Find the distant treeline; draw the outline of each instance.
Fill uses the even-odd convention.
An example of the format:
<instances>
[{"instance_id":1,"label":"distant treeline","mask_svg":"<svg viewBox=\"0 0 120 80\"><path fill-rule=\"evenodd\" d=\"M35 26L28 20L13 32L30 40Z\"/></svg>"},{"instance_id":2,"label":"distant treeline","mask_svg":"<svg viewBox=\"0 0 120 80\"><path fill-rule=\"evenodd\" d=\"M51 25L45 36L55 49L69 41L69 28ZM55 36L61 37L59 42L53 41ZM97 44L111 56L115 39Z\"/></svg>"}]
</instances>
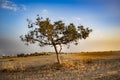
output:
<instances>
[{"instance_id":1,"label":"distant treeline","mask_svg":"<svg viewBox=\"0 0 120 80\"><path fill-rule=\"evenodd\" d=\"M37 52L28 54L23 53L15 55L8 55L0 56L0 58L9 58L20 57L24 57L33 56L37 56L50 55L55 53L53 52ZM86 54L91 55L99 55L103 54L104 55L109 55L107 54L111 55L109 54L115 54L120 53L120 51L98 51L94 52L69 52L69 54L82 54L80 55L84 54L82 55L88 55ZM67 52L63 53L65 52L61 52L61 54L68 54ZM96 53L97 53L98 54L96 54Z\"/></svg>"},{"instance_id":2,"label":"distant treeline","mask_svg":"<svg viewBox=\"0 0 120 80\"><path fill-rule=\"evenodd\" d=\"M40 52L37 52L28 54L23 53L19 54L10 56L6 55L7 56L2 56L3 58L7 58L20 57L24 57L33 56L37 56L50 55L55 53L53 52L42 52L38 53Z\"/></svg>"}]
</instances>

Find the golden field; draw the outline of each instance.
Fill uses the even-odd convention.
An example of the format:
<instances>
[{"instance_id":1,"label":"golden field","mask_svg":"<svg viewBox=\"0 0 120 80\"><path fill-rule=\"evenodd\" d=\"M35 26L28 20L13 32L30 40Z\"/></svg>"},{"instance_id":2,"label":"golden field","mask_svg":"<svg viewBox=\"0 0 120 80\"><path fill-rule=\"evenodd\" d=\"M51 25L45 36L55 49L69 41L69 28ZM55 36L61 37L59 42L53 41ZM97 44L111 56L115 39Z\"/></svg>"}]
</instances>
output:
<instances>
[{"instance_id":1,"label":"golden field","mask_svg":"<svg viewBox=\"0 0 120 80\"><path fill-rule=\"evenodd\" d=\"M72 53L68 53L60 54L61 63L60 65L56 63L56 56L55 54L39 56L32 56L24 57L2 58L0 60L0 80L120 80L120 51L111 51L107 52L90 52Z\"/></svg>"}]
</instances>

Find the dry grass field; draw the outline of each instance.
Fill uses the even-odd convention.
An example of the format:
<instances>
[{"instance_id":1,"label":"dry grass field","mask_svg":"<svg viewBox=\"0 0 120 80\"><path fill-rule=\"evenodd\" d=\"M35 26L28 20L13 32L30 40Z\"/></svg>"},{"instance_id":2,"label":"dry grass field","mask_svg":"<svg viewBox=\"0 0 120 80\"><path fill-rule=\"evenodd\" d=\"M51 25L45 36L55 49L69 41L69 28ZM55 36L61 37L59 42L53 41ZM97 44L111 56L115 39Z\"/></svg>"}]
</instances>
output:
<instances>
[{"instance_id":1,"label":"dry grass field","mask_svg":"<svg viewBox=\"0 0 120 80\"><path fill-rule=\"evenodd\" d=\"M22 57L18 58L14 58L0 59L0 80L120 80L120 52L118 51L114 52L90 52L82 53L60 54L61 61L62 61L61 65L57 64L56 61L56 55L52 54L53 55L38 56Z\"/></svg>"}]
</instances>

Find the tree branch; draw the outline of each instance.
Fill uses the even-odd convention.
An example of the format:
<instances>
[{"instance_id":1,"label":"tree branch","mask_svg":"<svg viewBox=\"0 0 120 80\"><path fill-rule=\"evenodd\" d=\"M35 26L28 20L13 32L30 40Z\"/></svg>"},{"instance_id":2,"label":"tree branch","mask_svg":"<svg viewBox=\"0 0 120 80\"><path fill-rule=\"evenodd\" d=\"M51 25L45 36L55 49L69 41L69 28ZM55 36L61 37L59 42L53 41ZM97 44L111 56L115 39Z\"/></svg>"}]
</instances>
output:
<instances>
[{"instance_id":1,"label":"tree branch","mask_svg":"<svg viewBox=\"0 0 120 80\"><path fill-rule=\"evenodd\" d=\"M62 47L61 43L60 46L59 44L60 48L59 53L61 53Z\"/></svg>"},{"instance_id":2,"label":"tree branch","mask_svg":"<svg viewBox=\"0 0 120 80\"><path fill-rule=\"evenodd\" d=\"M54 45L51 43L43 42L37 39L34 39L34 41L37 41L43 44L48 45Z\"/></svg>"}]
</instances>

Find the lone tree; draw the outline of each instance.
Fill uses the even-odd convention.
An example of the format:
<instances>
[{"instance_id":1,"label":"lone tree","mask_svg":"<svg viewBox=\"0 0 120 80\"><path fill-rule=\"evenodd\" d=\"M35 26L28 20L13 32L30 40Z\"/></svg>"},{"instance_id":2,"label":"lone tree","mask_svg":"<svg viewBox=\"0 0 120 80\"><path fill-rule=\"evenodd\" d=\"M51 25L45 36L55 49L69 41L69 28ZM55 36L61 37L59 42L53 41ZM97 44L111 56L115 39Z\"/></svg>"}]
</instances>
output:
<instances>
[{"instance_id":1,"label":"lone tree","mask_svg":"<svg viewBox=\"0 0 120 80\"><path fill-rule=\"evenodd\" d=\"M77 45L79 40L82 39L86 39L89 35L91 31L92 33L92 29L86 28L85 29L83 25L77 26L76 26L72 23L68 24L70 25L64 25L66 24L62 22L64 21L57 21L53 23L51 23L49 18L44 19L38 15L36 21L34 23L32 22L28 19L27 18L28 24L28 28L30 28L30 32L29 30L27 34L23 36L23 35L20 36L21 40L26 42L28 45L28 43L32 43L35 44L33 43L38 42L41 47L48 45L52 45L53 46L55 50L58 63L60 64L59 53L60 53L62 49L62 45L68 45L73 42L76 44L74 45ZM58 50L57 46L60 46L60 49Z\"/></svg>"}]
</instances>

